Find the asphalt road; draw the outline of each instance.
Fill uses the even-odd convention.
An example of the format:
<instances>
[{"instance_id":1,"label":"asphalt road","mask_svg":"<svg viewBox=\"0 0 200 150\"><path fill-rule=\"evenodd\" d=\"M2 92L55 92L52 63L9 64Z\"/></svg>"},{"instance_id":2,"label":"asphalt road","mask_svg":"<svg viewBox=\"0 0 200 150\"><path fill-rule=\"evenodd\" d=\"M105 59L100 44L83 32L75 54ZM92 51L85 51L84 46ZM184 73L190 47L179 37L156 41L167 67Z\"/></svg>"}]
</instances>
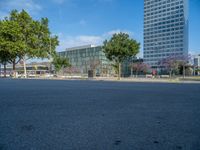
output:
<instances>
[{"instance_id":1,"label":"asphalt road","mask_svg":"<svg viewBox=\"0 0 200 150\"><path fill-rule=\"evenodd\" d=\"M127 83L119 82L87 81L63 81L41 80L22 80L0 79L0 150L200 150L200 84L177 84L155 83Z\"/></svg>"}]
</instances>

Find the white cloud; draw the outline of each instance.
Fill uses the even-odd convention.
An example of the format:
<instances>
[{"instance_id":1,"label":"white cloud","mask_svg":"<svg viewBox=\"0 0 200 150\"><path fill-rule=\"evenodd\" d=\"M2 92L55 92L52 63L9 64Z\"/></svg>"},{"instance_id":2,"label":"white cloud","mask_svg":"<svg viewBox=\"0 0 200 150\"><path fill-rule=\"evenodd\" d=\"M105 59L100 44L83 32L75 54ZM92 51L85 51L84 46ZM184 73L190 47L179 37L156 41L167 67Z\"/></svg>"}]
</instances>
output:
<instances>
[{"instance_id":1,"label":"white cloud","mask_svg":"<svg viewBox=\"0 0 200 150\"><path fill-rule=\"evenodd\" d=\"M87 35L71 36L65 36L62 34L57 35L59 36L60 45L59 45L57 49L58 51L62 51L66 49L67 48L79 46L86 45L90 45L88 44L94 45L98 45L102 44L102 43L104 39L100 36L93 36Z\"/></svg>"},{"instance_id":2,"label":"white cloud","mask_svg":"<svg viewBox=\"0 0 200 150\"><path fill-rule=\"evenodd\" d=\"M107 39L109 39L114 33L118 33L123 32L127 33L131 35L132 33L132 32L125 30L114 30L110 31L101 35L86 35L70 36L66 36L62 34L63 33L58 34L60 43L60 45L57 49L58 51L62 51L66 49L67 48L79 46L86 45L102 45L104 40Z\"/></svg>"},{"instance_id":3,"label":"white cloud","mask_svg":"<svg viewBox=\"0 0 200 150\"><path fill-rule=\"evenodd\" d=\"M79 36L76 38L78 42L79 41L80 41L84 43L97 44L102 41L102 37L98 36L88 36L82 35L84 36Z\"/></svg>"},{"instance_id":4,"label":"white cloud","mask_svg":"<svg viewBox=\"0 0 200 150\"><path fill-rule=\"evenodd\" d=\"M121 32L129 34L131 36L134 34L130 31L126 30L115 29L117 30L112 30L106 33L105 34L105 35L112 36L113 34L117 34Z\"/></svg>"},{"instance_id":5,"label":"white cloud","mask_svg":"<svg viewBox=\"0 0 200 150\"><path fill-rule=\"evenodd\" d=\"M0 5L0 17L2 18L6 16L8 16L9 12L14 9L16 9L20 11L23 9L30 13L32 15L38 14L38 12L42 10L42 7L38 4L36 3L32 0L1 0Z\"/></svg>"},{"instance_id":6,"label":"white cloud","mask_svg":"<svg viewBox=\"0 0 200 150\"><path fill-rule=\"evenodd\" d=\"M190 50L189 53L190 55L195 56L199 54L199 52Z\"/></svg>"}]
</instances>

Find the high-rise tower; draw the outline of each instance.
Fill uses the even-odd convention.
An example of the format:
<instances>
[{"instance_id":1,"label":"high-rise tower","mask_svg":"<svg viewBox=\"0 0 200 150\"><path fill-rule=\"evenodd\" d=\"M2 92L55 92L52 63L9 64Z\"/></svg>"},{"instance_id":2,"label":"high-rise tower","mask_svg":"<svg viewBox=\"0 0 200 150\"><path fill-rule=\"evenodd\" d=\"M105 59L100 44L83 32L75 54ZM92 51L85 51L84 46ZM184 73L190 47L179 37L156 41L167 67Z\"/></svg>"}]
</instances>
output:
<instances>
[{"instance_id":1,"label":"high-rise tower","mask_svg":"<svg viewBox=\"0 0 200 150\"><path fill-rule=\"evenodd\" d=\"M159 61L165 58L172 56L178 56L187 55L188 53L188 0L144 0L144 61L148 64L153 68L155 68L159 67Z\"/></svg>"}]
</instances>

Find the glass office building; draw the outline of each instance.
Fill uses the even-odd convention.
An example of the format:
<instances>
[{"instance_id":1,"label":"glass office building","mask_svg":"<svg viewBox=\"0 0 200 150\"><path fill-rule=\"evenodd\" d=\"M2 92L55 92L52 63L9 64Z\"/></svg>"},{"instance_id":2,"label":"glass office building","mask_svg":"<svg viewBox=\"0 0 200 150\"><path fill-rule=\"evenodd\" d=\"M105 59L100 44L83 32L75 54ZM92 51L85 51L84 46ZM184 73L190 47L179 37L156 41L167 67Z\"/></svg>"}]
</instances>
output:
<instances>
[{"instance_id":1,"label":"glass office building","mask_svg":"<svg viewBox=\"0 0 200 150\"><path fill-rule=\"evenodd\" d=\"M144 0L144 62L151 66L153 68L157 68L162 67L159 65L159 61L166 57L188 55L188 0Z\"/></svg>"},{"instance_id":2,"label":"glass office building","mask_svg":"<svg viewBox=\"0 0 200 150\"><path fill-rule=\"evenodd\" d=\"M69 59L71 65L75 68L76 72L75 74L78 74L87 75L89 70L93 70L95 65L96 65L95 70L96 76L116 76L116 73L114 67L113 69L113 65L114 63L110 61L106 58L105 54L103 51L102 46L85 45L87 46L82 46L78 47L68 48L64 51L58 53L60 56L65 57ZM127 77L131 75L131 70L130 65L134 62L138 60L136 57L130 57L132 58L128 58L122 63L121 70L121 76L123 77Z\"/></svg>"},{"instance_id":3,"label":"glass office building","mask_svg":"<svg viewBox=\"0 0 200 150\"><path fill-rule=\"evenodd\" d=\"M79 71L76 71L82 74L88 74L88 71L93 69L95 65L95 71L97 76L106 76L112 74L112 69L111 64L107 59L105 55L102 50L102 48L101 46L85 45L87 46L83 46L77 47L69 48L62 52L59 52L59 55L68 58L73 68L74 67Z\"/></svg>"}]
</instances>

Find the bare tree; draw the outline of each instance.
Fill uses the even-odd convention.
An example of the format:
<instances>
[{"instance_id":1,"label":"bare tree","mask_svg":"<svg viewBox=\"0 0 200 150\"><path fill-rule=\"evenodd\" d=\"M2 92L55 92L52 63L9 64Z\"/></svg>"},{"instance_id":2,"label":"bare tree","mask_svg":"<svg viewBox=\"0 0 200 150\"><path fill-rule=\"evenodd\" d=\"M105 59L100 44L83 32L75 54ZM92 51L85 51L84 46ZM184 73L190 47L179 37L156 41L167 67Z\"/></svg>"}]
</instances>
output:
<instances>
[{"instance_id":1,"label":"bare tree","mask_svg":"<svg viewBox=\"0 0 200 150\"><path fill-rule=\"evenodd\" d=\"M92 59L88 61L87 62L88 69L92 71L93 72L93 76L97 75L96 74L96 70L98 66L99 67L101 63L102 62L98 59Z\"/></svg>"},{"instance_id":2,"label":"bare tree","mask_svg":"<svg viewBox=\"0 0 200 150\"><path fill-rule=\"evenodd\" d=\"M141 73L146 74L150 68L150 66L142 62L138 62L131 64L130 68L131 66L132 70L133 71L134 71L136 75L136 78L138 74Z\"/></svg>"},{"instance_id":3,"label":"bare tree","mask_svg":"<svg viewBox=\"0 0 200 150\"><path fill-rule=\"evenodd\" d=\"M183 77L185 77L185 70L186 66L189 64L189 61L191 57L190 55L185 55L177 56L173 55L171 56L170 56L166 58L164 58L159 61L159 65L163 67L163 68L169 72L170 77L172 77L172 74L175 74L180 71L180 67L184 68L183 69Z\"/></svg>"},{"instance_id":4,"label":"bare tree","mask_svg":"<svg viewBox=\"0 0 200 150\"><path fill-rule=\"evenodd\" d=\"M66 73L71 74L69 75L73 74L77 74L81 72L79 68L78 70L78 68L73 66L70 66L64 69L65 74Z\"/></svg>"}]
</instances>

